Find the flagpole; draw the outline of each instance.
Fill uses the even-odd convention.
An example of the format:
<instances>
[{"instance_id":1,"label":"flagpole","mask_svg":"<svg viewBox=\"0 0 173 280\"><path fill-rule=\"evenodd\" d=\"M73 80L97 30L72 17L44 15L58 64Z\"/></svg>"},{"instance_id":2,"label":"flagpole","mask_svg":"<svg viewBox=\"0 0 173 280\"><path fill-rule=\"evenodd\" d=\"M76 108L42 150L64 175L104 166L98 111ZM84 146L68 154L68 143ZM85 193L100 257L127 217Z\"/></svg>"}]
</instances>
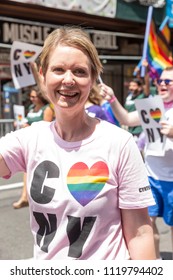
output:
<instances>
[{"instance_id":1,"label":"flagpole","mask_svg":"<svg viewBox=\"0 0 173 280\"><path fill-rule=\"evenodd\" d=\"M162 30L165 26L167 23L169 19L169 17L167 15L164 20L160 26L159 29L161 32Z\"/></svg>"},{"instance_id":2,"label":"flagpole","mask_svg":"<svg viewBox=\"0 0 173 280\"><path fill-rule=\"evenodd\" d=\"M146 60L147 54L148 40L150 28L151 20L152 20L153 6L149 6L148 11L146 26L144 41L143 51L142 60L142 62L145 58ZM141 69L141 77L144 77L145 75L145 66L142 66Z\"/></svg>"}]
</instances>

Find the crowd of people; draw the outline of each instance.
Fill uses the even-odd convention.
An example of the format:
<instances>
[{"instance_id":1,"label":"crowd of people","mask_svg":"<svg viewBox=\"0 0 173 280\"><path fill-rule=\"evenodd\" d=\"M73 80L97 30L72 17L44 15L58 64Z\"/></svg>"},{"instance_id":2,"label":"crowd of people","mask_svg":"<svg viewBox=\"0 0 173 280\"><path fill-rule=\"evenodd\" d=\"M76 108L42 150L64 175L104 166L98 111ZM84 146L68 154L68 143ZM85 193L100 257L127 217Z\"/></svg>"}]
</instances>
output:
<instances>
[{"instance_id":1,"label":"crowd of people","mask_svg":"<svg viewBox=\"0 0 173 280\"><path fill-rule=\"evenodd\" d=\"M165 68L157 82L157 91L163 101L165 109L165 120L160 123L161 127L160 132L166 136L166 143L164 147L164 156L154 156L147 153L147 144L144 149L144 157L142 157L137 141L142 133L142 128L139 116L134 103L135 99L150 98L150 93L146 93L143 83L137 78L132 80L129 85L129 91L125 104L121 105L111 87L102 82L98 85L98 80L103 70L97 51L86 32L79 27L61 27L53 31L46 39L40 57L40 66L38 76L39 86L46 102L43 106L38 105L38 97L36 92L31 91L30 97L33 104L27 116L28 122L24 127L12 133L6 135L0 139L0 176L7 179L19 172L23 172L26 180L21 198L13 207L18 208L29 205L31 228L34 240L34 259L121 260L153 260L160 259L159 240L159 234L156 224L157 217L163 217L165 223L171 227L173 245L173 174L172 170L173 156L173 68ZM128 131L120 126L127 125Z\"/></svg>"},{"instance_id":2,"label":"crowd of people","mask_svg":"<svg viewBox=\"0 0 173 280\"><path fill-rule=\"evenodd\" d=\"M155 244L157 260L161 258L160 254L159 241L159 233L157 228L156 221L157 217L163 217L164 221L167 225L171 227L172 243L172 249L173 247L173 174L172 170L173 162L173 67L169 67L164 69L160 77L157 82L157 87L158 95L162 98L165 110L165 120L160 121L161 128L160 129L161 134L166 135L166 142L164 146L164 153L162 156L158 155L151 155L147 149L147 145L145 145L144 156L145 165L147 170L148 176L149 181L156 204L152 206L148 207L150 218L151 216L152 225L154 232ZM112 104L111 102L112 109L116 117L121 123L130 127L135 125L135 126L140 124L140 120L139 115L137 110L133 112L129 113L120 103L116 98ZM106 85L102 84L102 93L105 98L109 100L115 95L112 89Z\"/></svg>"}]
</instances>

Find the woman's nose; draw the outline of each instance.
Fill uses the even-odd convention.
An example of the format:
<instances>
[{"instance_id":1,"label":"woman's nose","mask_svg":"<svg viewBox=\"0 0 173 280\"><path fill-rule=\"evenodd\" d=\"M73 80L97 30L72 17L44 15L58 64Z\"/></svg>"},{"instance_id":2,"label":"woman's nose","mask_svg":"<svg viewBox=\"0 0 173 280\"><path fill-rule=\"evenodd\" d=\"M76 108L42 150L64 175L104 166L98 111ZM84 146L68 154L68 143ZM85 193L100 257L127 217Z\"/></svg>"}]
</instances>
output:
<instances>
[{"instance_id":1,"label":"woman's nose","mask_svg":"<svg viewBox=\"0 0 173 280\"><path fill-rule=\"evenodd\" d=\"M65 85L70 86L74 85L75 81L74 80L73 73L72 75L71 71L67 71L64 75L64 80L63 81Z\"/></svg>"}]
</instances>

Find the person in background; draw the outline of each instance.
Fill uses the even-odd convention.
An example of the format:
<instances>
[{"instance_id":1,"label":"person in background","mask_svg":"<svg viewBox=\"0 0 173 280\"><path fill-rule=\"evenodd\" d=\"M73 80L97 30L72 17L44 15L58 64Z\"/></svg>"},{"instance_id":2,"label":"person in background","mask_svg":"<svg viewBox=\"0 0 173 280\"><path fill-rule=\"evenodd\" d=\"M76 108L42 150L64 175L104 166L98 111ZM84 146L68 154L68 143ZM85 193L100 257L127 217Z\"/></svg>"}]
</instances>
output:
<instances>
[{"instance_id":1,"label":"person in background","mask_svg":"<svg viewBox=\"0 0 173 280\"><path fill-rule=\"evenodd\" d=\"M40 58L40 72L47 97L54 106L55 118L54 122L36 122L25 128L8 134L0 139L0 177L8 178L19 171L27 172L27 192L29 201L30 223L34 239L34 258L38 259L77 260L149 260L155 260L155 254L153 233L147 207L155 203L148 183L145 167L139 151L131 134L124 130L104 120L90 117L85 110L86 101L102 70L102 66L96 49L86 32L82 28L65 26L57 29L48 35L45 41Z\"/></svg>"},{"instance_id":2,"label":"person in background","mask_svg":"<svg viewBox=\"0 0 173 280\"><path fill-rule=\"evenodd\" d=\"M29 106L28 113L25 119L25 123L21 127L26 127L30 125L34 122L43 121L41 120L48 121L52 121L54 117L54 113L53 109L49 106L49 104L48 100L44 98L38 86L34 86L31 90L30 95L30 100L32 104ZM21 195L18 201L13 203L13 208L16 209L20 209L20 208L28 206L27 190L26 185L27 180L26 175L27 177L26 173L24 173L23 180L23 186Z\"/></svg>"},{"instance_id":3,"label":"person in background","mask_svg":"<svg viewBox=\"0 0 173 280\"><path fill-rule=\"evenodd\" d=\"M145 94L145 97L154 96L158 94L157 89L157 80L159 77L158 73L157 72L153 67L152 69L148 63L147 59L143 59L142 63L141 67L142 65L145 69L144 72L144 76L142 79L141 75L141 71L140 67L136 66L134 70L134 76L138 79L143 83L143 90Z\"/></svg>"},{"instance_id":4,"label":"person in background","mask_svg":"<svg viewBox=\"0 0 173 280\"><path fill-rule=\"evenodd\" d=\"M104 120L108 121L108 118L106 114L101 105L102 101L102 98L96 85L91 89L91 90L87 100L85 104L85 109L87 113L89 116L98 118Z\"/></svg>"},{"instance_id":5,"label":"person in background","mask_svg":"<svg viewBox=\"0 0 173 280\"><path fill-rule=\"evenodd\" d=\"M113 112L112 113L111 102L114 100L107 101L109 100L105 100L102 96L100 92L101 90L101 84L99 84L97 85L99 92L99 94L101 97L102 98L101 105L104 111L107 116L107 118L108 122L109 122L120 127L120 125Z\"/></svg>"},{"instance_id":6,"label":"person in background","mask_svg":"<svg viewBox=\"0 0 173 280\"><path fill-rule=\"evenodd\" d=\"M162 99L164 104L165 112L165 120L160 122L161 126L160 132L166 136L166 142L164 148L164 156L157 156L151 155L147 152L147 148L145 148L144 153L144 158L150 184L156 203L156 205L149 207L149 215L150 215L154 232L156 253L157 259L161 258L160 254L159 245L159 233L157 228L156 221L157 217L163 217L164 222L171 227L172 243L172 251L173 249L173 67L166 67L162 72L160 77L157 81L157 88L158 94ZM140 119L137 111L129 113L126 111L116 98L114 98L114 102L111 103L112 109L116 117L121 124L130 126L139 125L140 123ZM102 94L108 101L114 97L114 93L112 89L106 85L102 83ZM144 134L140 140L142 146L145 143Z\"/></svg>"},{"instance_id":7,"label":"person in background","mask_svg":"<svg viewBox=\"0 0 173 280\"><path fill-rule=\"evenodd\" d=\"M105 120L111 123L119 126L118 122L114 116L114 115L112 112L112 110L109 102L104 100L100 93L100 89L99 84L95 84L91 90L87 101L85 105L86 112L91 116L101 118L99 119Z\"/></svg>"},{"instance_id":8,"label":"person in background","mask_svg":"<svg viewBox=\"0 0 173 280\"><path fill-rule=\"evenodd\" d=\"M37 122L43 120L48 121L52 121L54 116L54 112L50 105L49 101L44 97L41 91L38 86L33 86L30 93L30 100L32 104L29 106L28 111L26 118L26 123L22 126L25 127L32 124L33 122Z\"/></svg>"},{"instance_id":9,"label":"person in background","mask_svg":"<svg viewBox=\"0 0 173 280\"><path fill-rule=\"evenodd\" d=\"M131 81L129 84L129 88L128 95L126 98L125 102L124 107L128 112L131 112L136 111L135 102L135 100L140 99L146 98L146 96L144 92L144 85L141 79L135 78L131 80ZM139 126L130 126L128 127L128 131L133 135L135 140L137 144L139 149L141 149L140 148L138 144L138 140L142 131L143 131L142 126L138 125Z\"/></svg>"}]
</instances>

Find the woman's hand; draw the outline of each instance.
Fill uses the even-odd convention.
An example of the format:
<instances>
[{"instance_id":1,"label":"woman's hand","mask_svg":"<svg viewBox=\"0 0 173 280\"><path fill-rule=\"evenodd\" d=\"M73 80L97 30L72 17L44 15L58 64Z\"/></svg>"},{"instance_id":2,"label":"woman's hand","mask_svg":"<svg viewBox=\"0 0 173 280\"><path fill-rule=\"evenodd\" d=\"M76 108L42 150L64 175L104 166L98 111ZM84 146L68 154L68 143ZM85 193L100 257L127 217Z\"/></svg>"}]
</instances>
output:
<instances>
[{"instance_id":1,"label":"woman's hand","mask_svg":"<svg viewBox=\"0 0 173 280\"><path fill-rule=\"evenodd\" d=\"M168 137L173 138L173 125L172 125L167 121L161 121L160 123L162 127L161 126L160 132Z\"/></svg>"},{"instance_id":2,"label":"woman's hand","mask_svg":"<svg viewBox=\"0 0 173 280\"><path fill-rule=\"evenodd\" d=\"M98 87L100 88L100 92L101 96L106 100L109 101L115 96L113 91L111 87L108 86L103 83L99 84Z\"/></svg>"}]
</instances>

